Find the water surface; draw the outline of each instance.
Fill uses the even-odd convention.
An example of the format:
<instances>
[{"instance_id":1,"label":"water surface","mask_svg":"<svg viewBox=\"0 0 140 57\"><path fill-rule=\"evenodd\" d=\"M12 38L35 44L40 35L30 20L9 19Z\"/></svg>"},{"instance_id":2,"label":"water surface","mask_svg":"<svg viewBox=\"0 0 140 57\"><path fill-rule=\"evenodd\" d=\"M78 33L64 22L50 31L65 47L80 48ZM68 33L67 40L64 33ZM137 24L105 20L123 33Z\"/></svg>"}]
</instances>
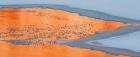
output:
<instances>
[{"instance_id":1,"label":"water surface","mask_svg":"<svg viewBox=\"0 0 140 57\"><path fill-rule=\"evenodd\" d=\"M133 51L140 52L140 47L139 42L140 44L140 38L139 37L140 31L132 33L131 33L127 35L119 36L113 37L108 39L96 40L99 42L107 46L112 47L121 48L128 49Z\"/></svg>"}]
</instances>

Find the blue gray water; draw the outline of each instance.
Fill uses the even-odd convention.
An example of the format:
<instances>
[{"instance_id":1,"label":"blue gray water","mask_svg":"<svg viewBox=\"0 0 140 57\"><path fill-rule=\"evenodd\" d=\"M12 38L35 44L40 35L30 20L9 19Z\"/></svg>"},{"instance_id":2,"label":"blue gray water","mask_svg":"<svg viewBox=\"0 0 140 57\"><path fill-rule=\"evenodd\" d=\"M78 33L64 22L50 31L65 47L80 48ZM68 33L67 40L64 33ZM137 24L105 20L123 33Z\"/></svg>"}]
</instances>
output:
<instances>
[{"instance_id":1,"label":"blue gray water","mask_svg":"<svg viewBox=\"0 0 140 57\"><path fill-rule=\"evenodd\" d=\"M140 36L140 31L132 33L126 35L113 37L107 39L97 40L100 44L101 43L106 46L113 47L121 48L128 49L135 51L140 52L140 38L139 34Z\"/></svg>"},{"instance_id":2,"label":"blue gray water","mask_svg":"<svg viewBox=\"0 0 140 57\"><path fill-rule=\"evenodd\" d=\"M56 4L67 5L73 7L88 9L95 10L107 13L114 15L126 17L140 20L140 10L139 12L140 8L139 6L140 4L140 0L0 0L0 4Z\"/></svg>"}]
</instances>

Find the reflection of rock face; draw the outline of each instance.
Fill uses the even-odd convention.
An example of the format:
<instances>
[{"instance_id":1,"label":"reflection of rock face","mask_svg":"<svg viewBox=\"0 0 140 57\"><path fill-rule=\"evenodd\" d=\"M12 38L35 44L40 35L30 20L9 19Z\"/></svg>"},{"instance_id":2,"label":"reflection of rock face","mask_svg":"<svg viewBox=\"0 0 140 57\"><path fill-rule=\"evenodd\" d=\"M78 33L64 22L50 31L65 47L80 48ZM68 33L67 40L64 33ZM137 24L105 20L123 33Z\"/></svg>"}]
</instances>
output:
<instances>
[{"instance_id":1,"label":"reflection of rock face","mask_svg":"<svg viewBox=\"0 0 140 57\"><path fill-rule=\"evenodd\" d=\"M80 15L76 13L72 13L60 10L44 8L1 8L0 11L0 26L4 28L0 28L0 38L44 38L49 40L64 39L74 39L86 37L96 33L98 31L108 30L112 30L116 29L120 27L126 26L128 25L120 22L103 20L92 18L84 16L80 16Z\"/></svg>"},{"instance_id":2,"label":"reflection of rock face","mask_svg":"<svg viewBox=\"0 0 140 57\"><path fill-rule=\"evenodd\" d=\"M51 9L43 8L1 8L0 11L0 39L15 39L16 37L16 40L7 40L14 43L3 42L0 41L1 46L0 47L0 51L1 49L0 55L3 57L126 57L128 56L118 55L114 55L106 53L101 51L85 49L80 48L76 48L68 46L51 43L45 42L39 42L39 41L43 39L43 41L46 39L48 40L67 39L75 39L89 36L90 35L94 34L98 31L109 30L113 30L118 28L121 27L127 26L128 25L120 22L110 21L101 20L84 16L81 16L76 13L72 13L60 10ZM26 42L30 44L28 41L29 40L31 40L33 44L31 45L21 45L13 44L13 43L23 44ZM22 38L24 40L22 40L18 38ZM33 38L37 38L37 41L36 39L34 40ZM35 43L35 47L34 45ZM27 39L27 42L26 40Z\"/></svg>"},{"instance_id":3,"label":"reflection of rock face","mask_svg":"<svg viewBox=\"0 0 140 57\"><path fill-rule=\"evenodd\" d=\"M2 42L0 41L1 46L0 47L0 51L1 51L0 53L1 57L130 57L128 56L118 55L114 55L110 54L100 51L87 49L77 48L66 46L65 45L53 44L46 43L45 45L35 45L37 46L31 45L17 45L4 42Z\"/></svg>"}]
</instances>

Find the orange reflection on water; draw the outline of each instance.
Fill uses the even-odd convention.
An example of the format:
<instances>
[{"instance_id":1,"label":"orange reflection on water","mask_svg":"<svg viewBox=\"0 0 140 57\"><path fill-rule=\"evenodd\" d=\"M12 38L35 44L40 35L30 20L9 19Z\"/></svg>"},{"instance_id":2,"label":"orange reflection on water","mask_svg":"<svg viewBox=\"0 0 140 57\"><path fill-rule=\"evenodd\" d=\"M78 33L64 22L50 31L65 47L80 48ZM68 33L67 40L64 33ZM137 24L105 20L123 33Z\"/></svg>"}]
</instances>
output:
<instances>
[{"instance_id":1,"label":"orange reflection on water","mask_svg":"<svg viewBox=\"0 0 140 57\"><path fill-rule=\"evenodd\" d=\"M110 30L114 30L120 27L128 26L128 24L126 24L119 22L115 21L103 20L95 18L93 18L85 16L80 16L79 14L75 13L73 13L61 10L45 8L0 8L0 38L43 38L51 40L64 39L71 39L84 38L88 36L92 35L99 31Z\"/></svg>"},{"instance_id":2,"label":"orange reflection on water","mask_svg":"<svg viewBox=\"0 0 140 57\"><path fill-rule=\"evenodd\" d=\"M1 50L0 55L2 57L128 57L130 56L118 55L114 55L107 53L95 50L86 49L78 48L70 47L65 45L53 44L47 43L44 45L19 45L11 44L6 42L2 42L0 41L1 46L0 47L0 52Z\"/></svg>"},{"instance_id":3,"label":"orange reflection on water","mask_svg":"<svg viewBox=\"0 0 140 57\"><path fill-rule=\"evenodd\" d=\"M99 31L110 30L114 30L120 27L128 26L128 24L121 23L121 22L105 20L98 19L85 16L80 16L79 14L75 13L68 12L61 10L45 8L0 8L0 38L7 38L5 39L14 38L40 38L44 40L46 39L49 40L68 39L74 39L86 37L94 34ZM36 45L38 44L32 45L18 45L0 41L0 57L126 57L128 56L120 55L114 55L100 51L87 49L81 48L76 48L64 45L55 44L47 43L43 45Z\"/></svg>"}]
</instances>

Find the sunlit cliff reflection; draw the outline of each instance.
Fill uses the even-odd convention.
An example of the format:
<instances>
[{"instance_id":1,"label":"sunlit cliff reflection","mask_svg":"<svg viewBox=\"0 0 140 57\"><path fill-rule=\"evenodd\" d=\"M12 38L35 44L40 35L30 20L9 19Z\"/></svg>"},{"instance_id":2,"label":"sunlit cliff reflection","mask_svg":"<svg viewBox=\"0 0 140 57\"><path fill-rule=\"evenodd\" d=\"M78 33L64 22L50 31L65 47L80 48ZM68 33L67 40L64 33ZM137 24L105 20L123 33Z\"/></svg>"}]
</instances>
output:
<instances>
[{"instance_id":1,"label":"sunlit cliff reflection","mask_svg":"<svg viewBox=\"0 0 140 57\"><path fill-rule=\"evenodd\" d=\"M111 54L96 50L93 50L81 48L76 48L64 45L57 44L51 43L46 42L51 40L66 39L76 39L88 37L88 36L96 34L96 32L108 30L114 30L119 28L122 27L128 26L129 25L121 22L107 20L103 20L95 18L93 18L85 16L80 16L79 14L75 13L73 13L61 10L45 8L0 8L0 40L1 38L0 45L0 56L3 57L126 57L128 56L120 55L115 55ZM15 39L20 39L22 38L29 38L42 39L44 42L44 44L36 44L36 43L32 45L20 45L7 42L3 42L6 40ZM34 40L33 41L34 43Z\"/></svg>"}]
</instances>

